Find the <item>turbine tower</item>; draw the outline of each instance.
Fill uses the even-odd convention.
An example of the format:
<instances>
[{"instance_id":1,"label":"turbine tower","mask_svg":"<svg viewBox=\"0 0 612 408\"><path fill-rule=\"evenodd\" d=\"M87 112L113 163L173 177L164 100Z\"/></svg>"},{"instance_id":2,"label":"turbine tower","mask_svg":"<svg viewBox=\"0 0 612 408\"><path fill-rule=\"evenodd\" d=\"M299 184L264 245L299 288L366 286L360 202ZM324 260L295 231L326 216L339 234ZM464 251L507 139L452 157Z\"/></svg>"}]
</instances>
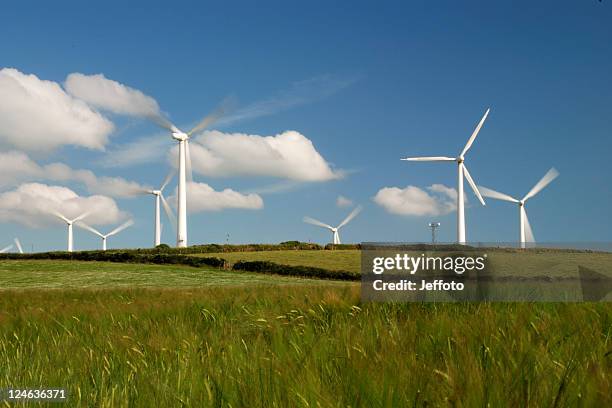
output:
<instances>
[{"instance_id":1,"label":"turbine tower","mask_svg":"<svg viewBox=\"0 0 612 408\"><path fill-rule=\"evenodd\" d=\"M97 235L102 238L102 250L105 251L107 250L107 238L117 234L122 231L134 224L133 220L130 219L126 222L112 231L105 235L100 232L94 228L88 225L81 221L76 224L76 225Z\"/></svg>"},{"instance_id":2,"label":"turbine tower","mask_svg":"<svg viewBox=\"0 0 612 408\"><path fill-rule=\"evenodd\" d=\"M325 228L331 231L332 233L333 244L336 245L341 244L341 242L339 234L339 230L346 225L361 212L362 208L359 206L354 209L337 227L333 227L329 225L317 220L310 217L304 217L303 220L306 224L307 223Z\"/></svg>"},{"instance_id":3,"label":"turbine tower","mask_svg":"<svg viewBox=\"0 0 612 408\"><path fill-rule=\"evenodd\" d=\"M529 192L520 200L506 194L481 186L479 187L483 195L495 199L511 202L518 204L519 214L519 242L521 248L526 248L526 242L534 243L535 239L526 213L525 204L527 200L535 196L557 177L559 174L555 168L551 168Z\"/></svg>"},{"instance_id":4,"label":"turbine tower","mask_svg":"<svg viewBox=\"0 0 612 408\"><path fill-rule=\"evenodd\" d=\"M160 188L156 190L143 190L139 192L145 194L150 194L155 196L154 228L154 247L160 246L161 242L161 223L160 208L163 204L164 211L172 223L175 222L173 213L163 194L163 191L166 187L172 178L174 174L173 170L167 175Z\"/></svg>"},{"instance_id":5,"label":"turbine tower","mask_svg":"<svg viewBox=\"0 0 612 408\"><path fill-rule=\"evenodd\" d=\"M187 239L187 176L191 182L192 178L191 158L189 147L189 140L192 135L205 129L213 123L222 115L225 110L225 104L224 104L212 113L202 119L196 126L186 133L181 130L164 117L158 117L152 118L158 125L165 129L170 131L171 137L179 143L178 156L178 182L177 225L177 247L187 247Z\"/></svg>"},{"instance_id":6,"label":"turbine tower","mask_svg":"<svg viewBox=\"0 0 612 408\"><path fill-rule=\"evenodd\" d=\"M54 215L62 220L67 223L68 229L68 243L67 252L73 252L73 225L76 221L80 221L89 215L89 212L86 212L75 218L71 220L66 217L59 212L55 212Z\"/></svg>"},{"instance_id":7,"label":"turbine tower","mask_svg":"<svg viewBox=\"0 0 612 408\"><path fill-rule=\"evenodd\" d=\"M484 207L485 203L478 189L465 164L465 155L471 147L486 119L491 109L487 109L484 115L458 157L437 156L429 157L416 157L404 158L400 160L427 162L456 162L458 166L457 210L457 242L460 244L466 244L464 197L464 178L466 179L480 202Z\"/></svg>"}]
</instances>

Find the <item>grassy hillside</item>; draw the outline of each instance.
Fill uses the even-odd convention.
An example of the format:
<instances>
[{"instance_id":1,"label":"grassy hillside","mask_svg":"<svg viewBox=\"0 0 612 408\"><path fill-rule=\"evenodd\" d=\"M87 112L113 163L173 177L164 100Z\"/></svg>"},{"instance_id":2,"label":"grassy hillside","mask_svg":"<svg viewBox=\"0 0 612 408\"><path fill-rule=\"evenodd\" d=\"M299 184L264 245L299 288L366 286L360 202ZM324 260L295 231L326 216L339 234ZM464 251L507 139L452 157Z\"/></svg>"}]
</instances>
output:
<instances>
[{"instance_id":1,"label":"grassy hillside","mask_svg":"<svg viewBox=\"0 0 612 408\"><path fill-rule=\"evenodd\" d=\"M71 406L216 406L251 407L290 406L351 407L414 406L610 406L612 381L611 310L608 304L360 304L358 285L340 286L295 286L189 289L71 290L44 291L36 290L5 291L0 298L0 386L65 386L71 394Z\"/></svg>"},{"instance_id":2,"label":"grassy hillside","mask_svg":"<svg viewBox=\"0 0 612 408\"><path fill-rule=\"evenodd\" d=\"M247 261L271 261L277 263L298 266L307 266L318 267L333 270L344 270L358 272L360 271L360 251L356 250L321 250L317 251L297 250L276 250L274 251L240 252L232 252L210 253L195 256L199 256L218 257L223 258L232 263L242 260Z\"/></svg>"},{"instance_id":3,"label":"grassy hillside","mask_svg":"<svg viewBox=\"0 0 612 408\"><path fill-rule=\"evenodd\" d=\"M509 252L504 250L487 249L482 251L489 255L488 259L496 275L529 276L554 276L573 277L577 276L578 266L584 266L601 272L612 271L612 253L597 253L562 251L538 251L534 250ZM343 270L360 272L361 264L361 250L328 250L320 251L278 250L276 251L211 253L205 256L217 256L225 259L232 263L242 260L247 261L270 261L281 264L310 266L336 270ZM414 252L416 256L422 252Z\"/></svg>"},{"instance_id":4,"label":"grassy hillside","mask_svg":"<svg viewBox=\"0 0 612 408\"><path fill-rule=\"evenodd\" d=\"M260 274L226 271L213 268L196 268L185 266L142 264L128 264L100 262L22 260L5 260L0 262L0 289L48 288L94 288L117 287L186 287L255 285L302 284L322 284L322 281Z\"/></svg>"}]
</instances>

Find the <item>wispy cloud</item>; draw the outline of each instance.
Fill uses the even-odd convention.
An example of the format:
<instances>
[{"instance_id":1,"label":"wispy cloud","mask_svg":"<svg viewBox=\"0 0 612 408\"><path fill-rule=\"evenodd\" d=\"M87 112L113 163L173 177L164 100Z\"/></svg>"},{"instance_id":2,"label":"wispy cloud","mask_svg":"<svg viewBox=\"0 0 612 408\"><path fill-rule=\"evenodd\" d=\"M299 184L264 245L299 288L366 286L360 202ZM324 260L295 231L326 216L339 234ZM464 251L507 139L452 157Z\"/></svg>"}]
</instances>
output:
<instances>
[{"instance_id":1,"label":"wispy cloud","mask_svg":"<svg viewBox=\"0 0 612 408\"><path fill-rule=\"evenodd\" d=\"M358 76L354 76L346 78L342 78L331 75L323 75L293 83L288 89L281 91L269 98L252 103L219 120L216 125L220 127L275 114L284 111L329 97L338 92L350 86L360 79Z\"/></svg>"}]
</instances>

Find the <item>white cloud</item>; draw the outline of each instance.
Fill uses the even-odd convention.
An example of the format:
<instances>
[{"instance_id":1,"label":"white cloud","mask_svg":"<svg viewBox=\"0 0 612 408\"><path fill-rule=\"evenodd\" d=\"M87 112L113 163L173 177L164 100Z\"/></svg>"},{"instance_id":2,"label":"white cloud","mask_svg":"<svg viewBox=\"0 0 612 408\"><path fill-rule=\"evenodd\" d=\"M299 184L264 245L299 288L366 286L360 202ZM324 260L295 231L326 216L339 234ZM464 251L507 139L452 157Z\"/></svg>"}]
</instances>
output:
<instances>
[{"instance_id":1,"label":"white cloud","mask_svg":"<svg viewBox=\"0 0 612 408\"><path fill-rule=\"evenodd\" d=\"M337 198L336 203L337 206L341 208L346 207L352 206L353 205L353 201L341 195L340 194Z\"/></svg>"},{"instance_id":2,"label":"white cloud","mask_svg":"<svg viewBox=\"0 0 612 408\"><path fill-rule=\"evenodd\" d=\"M0 193L0 222L15 222L32 227L40 227L63 222L52 214L53 210L59 212L70 219L74 218L86 212L90 213L86 219L88 224L99 225L114 224L126 217L125 213L121 212L113 199L105 196L97 195L86 197L81 197L73 191L65 187L48 185L36 183L30 183L19 186L16 190Z\"/></svg>"},{"instance_id":3,"label":"white cloud","mask_svg":"<svg viewBox=\"0 0 612 408\"><path fill-rule=\"evenodd\" d=\"M131 88L116 81L108 79L102 74L90 75L86 75L79 73L73 73L67 76L65 83L65 87L68 93L82 100L95 107L118 114L138 116L147 116L154 117L160 115L160 109L157 101L153 98L136 89Z\"/></svg>"},{"instance_id":4,"label":"white cloud","mask_svg":"<svg viewBox=\"0 0 612 408\"><path fill-rule=\"evenodd\" d=\"M114 130L114 125L102 115L89 107L86 103L67 94L58 83L40 79L34 75L26 75L15 69L4 68L0 70L0 143L31 151L45 151L63 145L71 145L85 147L91 149L103 149L108 140L108 135Z\"/></svg>"},{"instance_id":5,"label":"white cloud","mask_svg":"<svg viewBox=\"0 0 612 408\"><path fill-rule=\"evenodd\" d=\"M272 177L307 182L317 182L338 179L344 175L341 171L333 170L330 165L315 148L311 140L296 131L287 131L274 136L262 136L236 133L230 134L217 131L206 131L190 142L193 171L209 177L252 176ZM170 162L176 166L176 148L170 153Z\"/></svg>"},{"instance_id":6,"label":"white cloud","mask_svg":"<svg viewBox=\"0 0 612 408\"><path fill-rule=\"evenodd\" d=\"M187 198L188 212L195 213L206 211L219 211L225 209L246 209L255 210L262 209L264 204L262 198L257 194L245 194L229 189L225 189L221 191L216 191L210 186L204 183L190 182L187 189ZM172 202L176 202L176 195L169 198Z\"/></svg>"},{"instance_id":7,"label":"white cloud","mask_svg":"<svg viewBox=\"0 0 612 408\"><path fill-rule=\"evenodd\" d=\"M82 170L74 169L62 163L53 163L41 166L24 153L16 151L0 152L0 186L12 186L24 181L42 180L59 181L65 182L72 181L78 182L84 184L90 193L108 195L114 197L131 197L135 194L141 191L149 188L138 183L124 179L120 177L99 177L89 170Z\"/></svg>"},{"instance_id":8,"label":"white cloud","mask_svg":"<svg viewBox=\"0 0 612 408\"><path fill-rule=\"evenodd\" d=\"M373 200L388 212L394 214L408 216L435 216L448 214L456 210L456 201L457 193L455 189L439 184L435 184L427 188L430 193L415 186L408 186L403 189L396 187L386 187L379 190Z\"/></svg>"}]
</instances>

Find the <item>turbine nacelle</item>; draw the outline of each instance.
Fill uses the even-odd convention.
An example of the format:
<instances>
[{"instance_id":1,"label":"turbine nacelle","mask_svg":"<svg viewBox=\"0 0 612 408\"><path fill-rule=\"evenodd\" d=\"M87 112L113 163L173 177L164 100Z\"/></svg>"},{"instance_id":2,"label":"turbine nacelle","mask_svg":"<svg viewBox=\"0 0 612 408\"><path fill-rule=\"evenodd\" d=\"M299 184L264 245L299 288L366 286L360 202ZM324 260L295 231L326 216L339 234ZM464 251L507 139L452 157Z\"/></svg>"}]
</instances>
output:
<instances>
[{"instance_id":1,"label":"turbine nacelle","mask_svg":"<svg viewBox=\"0 0 612 408\"><path fill-rule=\"evenodd\" d=\"M172 138L180 142L184 141L189 139L189 135L177 129L176 131L172 131L171 134Z\"/></svg>"}]
</instances>

